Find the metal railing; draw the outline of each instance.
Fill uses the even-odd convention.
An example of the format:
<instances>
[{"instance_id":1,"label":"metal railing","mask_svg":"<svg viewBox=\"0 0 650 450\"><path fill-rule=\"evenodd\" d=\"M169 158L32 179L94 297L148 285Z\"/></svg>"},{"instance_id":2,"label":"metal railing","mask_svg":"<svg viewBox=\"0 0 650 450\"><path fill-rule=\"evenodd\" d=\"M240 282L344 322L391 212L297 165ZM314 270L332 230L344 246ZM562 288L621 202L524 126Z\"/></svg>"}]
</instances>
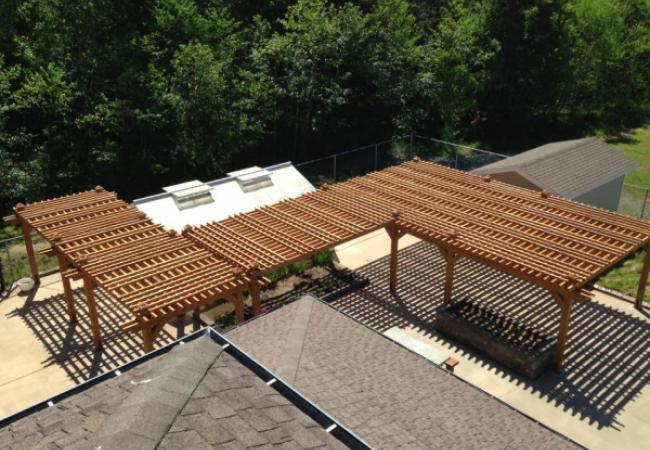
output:
<instances>
[{"instance_id":1,"label":"metal railing","mask_svg":"<svg viewBox=\"0 0 650 450\"><path fill-rule=\"evenodd\" d=\"M10 289L14 282L23 277L30 276L30 270L23 236L8 238L0 241L0 294L7 289ZM46 248L50 245L39 235L33 234L33 240L34 248L36 252L40 274L44 275L50 273L58 267L58 261L54 258L41 255L38 251Z\"/></svg>"},{"instance_id":2,"label":"metal railing","mask_svg":"<svg viewBox=\"0 0 650 450\"><path fill-rule=\"evenodd\" d=\"M349 150L324 157L294 164L309 181L316 186L326 183L341 181L404 162L409 159L415 154L422 158L462 170L471 170L490 163L506 158L506 155L412 133L369 145Z\"/></svg>"},{"instance_id":3,"label":"metal railing","mask_svg":"<svg viewBox=\"0 0 650 450\"><path fill-rule=\"evenodd\" d=\"M389 167L408 160L415 154L424 159L458 169L468 171L508 157L507 155L411 133L391 139L341 152L321 158L306 161L294 164L302 174L315 186L344 180ZM22 236L0 241L0 282L8 287L19 278L29 275L29 267ZM619 207L619 212L638 218L650 220L650 189L625 183L623 187ZM56 260L38 255L40 271L46 274L56 268ZM39 236L34 236L35 249L45 248L48 244Z\"/></svg>"}]
</instances>

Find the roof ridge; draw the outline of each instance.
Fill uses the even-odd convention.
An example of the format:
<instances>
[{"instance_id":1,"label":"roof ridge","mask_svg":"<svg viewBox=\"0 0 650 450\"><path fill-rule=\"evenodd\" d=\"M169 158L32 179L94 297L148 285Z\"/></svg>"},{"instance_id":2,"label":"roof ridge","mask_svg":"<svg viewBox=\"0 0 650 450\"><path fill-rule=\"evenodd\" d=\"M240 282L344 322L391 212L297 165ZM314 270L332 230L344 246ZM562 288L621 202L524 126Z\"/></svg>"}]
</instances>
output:
<instances>
[{"instance_id":1,"label":"roof ridge","mask_svg":"<svg viewBox=\"0 0 650 450\"><path fill-rule=\"evenodd\" d=\"M299 367L303 349L305 344L305 341L313 313L314 302L294 302L293 307L298 310L296 313L296 320L292 321L283 346L284 351L282 355L279 367L276 371L277 375L290 385L294 384L296 375Z\"/></svg>"},{"instance_id":2,"label":"roof ridge","mask_svg":"<svg viewBox=\"0 0 650 450\"><path fill-rule=\"evenodd\" d=\"M560 153L571 151L597 141L599 141L598 137L592 136L591 137L581 138L572 140L558 141L548 143L529 150L529 151L533 151L547 146L558 145L554 148L523 164L523 166L539 162L555 156ZM567 143L572 141L572 143L565 147L557 144Z\"/></svg>"},{"instance_id":3,"label":"roof ridge","mask_svg":"<svg viewBox=\"0 0 650 450\"><path fill-rule=\"evenodd\" d=\"M163 359L147 373L147 377L137 381L130 381L135 387L130 395L121 403L119 408L104 421L91 441L92 445L84 444L86 448L119 449L127 448L156 449L211 367L215 363L224 350L206 336L172 349L169 354L179 353L176 357Z\"/></svg>"}]
</instances>

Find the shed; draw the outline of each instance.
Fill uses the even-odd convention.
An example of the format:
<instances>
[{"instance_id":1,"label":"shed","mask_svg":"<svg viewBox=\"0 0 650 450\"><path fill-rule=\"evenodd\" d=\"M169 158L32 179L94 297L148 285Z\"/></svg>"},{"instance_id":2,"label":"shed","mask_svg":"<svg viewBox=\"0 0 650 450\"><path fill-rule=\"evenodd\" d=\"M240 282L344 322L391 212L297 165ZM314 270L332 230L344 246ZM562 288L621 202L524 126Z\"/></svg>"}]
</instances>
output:
<instances>
[{"instance_id":1,"label":"shed","mask_svg":"<svg viewBox=\"0 0 650 450\"><path fill-rule=\"evenodd\" d=\"M518 186L538 190L543 190L553 194L613 211L617 210L623 186L624 175L640 166L600 139L592 137L588 138L549 143L476 169L473 173L490 175L494 178Z\"/></svg>"},{"instance_id":2,"label":"shed","mask_svg":"<svg viewBox=\"0 0 650 450\"><path fill-rule=\"evenodd\" d=\"M164 188L162 193L134 200L134 205L149 216L155 222L161 224L166 228L180 232L187 225L196 226L215 221L219 221L237 213L248 212L260 207L270 205L289 198L294 198L314 190L313 186L289 161L264 168L255 166L228 173L226 177L207 182L195 180Z\"/></svg>"}]
</instances>

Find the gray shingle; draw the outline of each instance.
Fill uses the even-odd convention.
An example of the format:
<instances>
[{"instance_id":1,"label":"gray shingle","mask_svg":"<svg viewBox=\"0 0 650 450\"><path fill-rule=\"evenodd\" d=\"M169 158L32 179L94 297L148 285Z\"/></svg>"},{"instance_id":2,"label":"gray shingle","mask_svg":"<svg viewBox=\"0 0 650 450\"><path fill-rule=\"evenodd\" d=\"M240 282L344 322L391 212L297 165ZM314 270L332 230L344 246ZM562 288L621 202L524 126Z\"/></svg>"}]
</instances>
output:
<instances>
[{"instance_id":1,"label":"gray shingle","mask_svg":"<svg viewBox=\"0 0 650 450\"><path fill-rule=\"evenodd\" d=\"M544 145L482 167L473 172L480 174L498 173L515 170L523 175L539 187L557 195L569 198L573 198L596 186L637 168L638 164L597 138L586 138L574 140L555 142Z\"/></svg>"},{"instance_id":2,"label":"gray shingle","mask_svg":"<svg viewBox=\"0 0 650 450\"><path fill-rule=\"evenodd\" d=\"M1 442L12 448L38 449L51 448L57 449L70 448L134 449L231 448L268 448L272 444L294 444L299 448L309 448L316 444L330 448L340 448L338 441L323 430L311 419L235 359L222 351L220 346L207 337L201 337L171 350L168 354L154 358L116 378L98 384L51 407L20 420L0 431Z\"/></svg>"},{"instance_id":3,"label":"gray shingle","mask_svg":"<svg viewBox=\"0 0 650 450\"><path fill-rule=\"evenodd\" d=\"M274 334L273 330L283 330L298 317L293 313L305 311L303 302L313 302L310 316L301 320L309 320L300 357L293 369L296 375L294 387L373 446L386 449L405 448L574 448L573 444L492 398L331 308L312 299L304 298L235 329L228 334L229 339L256 358L284 364L287 360L279 356L288 344L284 341L290 333ZM289 429L297 423L281 406L265 410L266 414ZM303 429L290 434L293 439L288 448L295 443L306 446L319 444Z\"/></svg>"}]
</instances>

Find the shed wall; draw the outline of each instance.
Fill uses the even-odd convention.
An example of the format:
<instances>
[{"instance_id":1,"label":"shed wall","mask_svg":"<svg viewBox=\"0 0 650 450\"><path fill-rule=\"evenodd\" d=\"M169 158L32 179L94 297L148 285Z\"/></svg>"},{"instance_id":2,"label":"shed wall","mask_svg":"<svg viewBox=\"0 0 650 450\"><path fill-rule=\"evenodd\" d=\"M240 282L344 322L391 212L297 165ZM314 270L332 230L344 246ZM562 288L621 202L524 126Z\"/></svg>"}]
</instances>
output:
<instances>
[{"instance_id":1,"label":"shed wall","mask_svg":"<svg viewBox=\"0 0 650 450\"><path fill-rule=\"evenodd\" d=\"M574 200L589 204L595 206L617 212L624 181L624 175L611 181L593 189L581 195L574 198Z\"/></svg>"}]
</instances>

